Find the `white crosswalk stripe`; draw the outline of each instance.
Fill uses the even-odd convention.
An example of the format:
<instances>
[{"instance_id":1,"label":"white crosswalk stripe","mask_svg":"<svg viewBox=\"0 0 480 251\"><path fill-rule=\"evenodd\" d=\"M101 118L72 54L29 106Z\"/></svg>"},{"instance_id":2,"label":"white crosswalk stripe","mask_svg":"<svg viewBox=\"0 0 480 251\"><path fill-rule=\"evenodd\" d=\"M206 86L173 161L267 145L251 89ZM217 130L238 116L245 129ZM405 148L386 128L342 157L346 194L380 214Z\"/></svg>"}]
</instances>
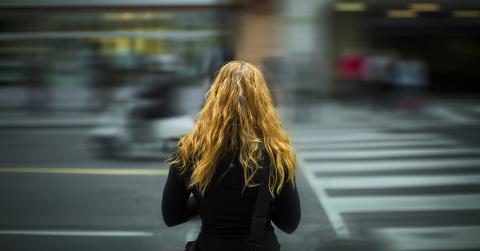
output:
<instances>
[{"instance_id":1,"label":"white crosswalk stripe","mask_svg":"<svg viewBox=\"0 0 480 251\"><path fill-rule=\"evenodd\" d=\"M435 140L436 138L434 135L421 133L413 134L397 135L389 133L379 132L366 132L357 134L353 132L347 133L344 132L336 135L332 133L321 135L305 135L302 137L295 137L293 141L294 144L300 144L313 143L317 144L328 143L355 142L353 141L373 141L410 140L418 141L431 140Z\"/></svg>"},{"instance_id":2,"label":"white crosswalk stripe","mask_svg":"<svg viewBox=\"0 0 480 251\"><path fill-rule=\"evenodd\" d=\"M480 214L480 148L465 146L462 142L431 133L397 133L374 128L344 129L324 129L312 127L291 128L291 137L298 154L301 169L325 210L339 237L350 237L365 231L372 234L376 238L386 242L394 251L437 250L480 250L480 241L473 236L480 236L480 220L466 224L460 220L440 218L441 213L452 213L461 218L463 212L471 212L475 215ZM421 220L408 218L418 214L426 214ZM372 220L362 219L366 214ZM381 216L385 218L374 219Z\"/></svg>"},{"instance_id":3,"label":"white crosswalk stripe","mask_svg":"<svg viewBox=\"0 0 480 251\"><path fill-rule=\"evenodd\" d=\"M423 146L421 147L436 146L449 146L454 147L458 146L456 142L451 140L445 139L440 139L420 140L414 139L416 140L394 141L383 141L361 142L362 141L352 142L347 141L337 142L304 144L300 146L295 147L296 150L301 150L302 152L324 150L336 150L357 148L361 149L370 148L379 148L410 147L414 146L415 147Z\"/></svg>"},{"instance_id":4,"label":"white crosswalk stripe","mask_svg":"<svg viewBox=\"0 0 480 251\"><path fill-rule=\"evenodd\" d=\"M472 122L472 119L460 113L455 111L454 109L447 107L430 107L432 108L427 108L429 111L429 113L441 118L443 118L448 121L456 122L461 123L467 123Z\"/></svg>"},{"instance_id":5,"label":"white crosswalk stripe","mask_svg":"<svg viewBox=\"0 0 480 251\"><path fill-rule=\"evenodd\" d=\"M318 183L315 187L319 186L324 189L339 189L343 188L347 189L374 188L380 189L385 188L391 188L419 186L445 185L464 184L480 184L480 175L449 175L451 176L443 175L392 175L386 176L359 177L349 178L341 177L325 177L318 178Z\"/></svg>"},{"instance_id":6,"label":"white crosswalk stripe","mask_svg":"<svg viewBox=\"0 0 480 251\"><path fill-rule=\"evenodd\" d=\"M409 227L385 228L373 230L374 233L379 237L394 251L409 251L454 250L464 249L467 250L476 250L480 245L480 239L478 235L480 228L479 226L463 226L459 227L455 226L449 226L445 227L419 227L413 228ZM442 236L438 238L432 241L432 236Z\"/></svg>"},{"instance_id":7,"label":"white crosswalk stripe","mask_svg":"<svg viewBox=\"0 0 480 251\"><path fill-rule=\"evenodd\" d=\"M371 150L349 150L339 151L335 149L329 150L324 150L317 152L309 152L303 153L303 157L307 159L313 159L317 160L328 159L339 159L343 160L352 159L361 159L384 158L406 157L429 156L443 156L447 155L449 156L469 154L480 156L480 149L476 148L457 148L453 149L433 148L412 148L410 149L401 149Z\"/></svg>"},{"instance_id":8,"label":"white crosswalk stripe","mask_svg":"<svg viewBox=\"0 0 480 251\"><path fill-rule=\"evenodd\" d=\"M320 165L309 165L310 170L318 172L335 172L339 173L341 172L346 173L360 171L366 172L377 171L406 170L417 169L415 170L424 169L441 169L465 167L480 168L480 158L471 158L467 159L461 158L463 159L444 159L440 160L434 159L404 160L400 161L384 160L374 160L366 162L348 162L326 161L322 161Z\"/></svg>"},{"instance_id":9,"label":"white crosswalk stripe","mask_svg":"<svg viewBox=\"0 0 480 251\"><path fill-rule=\"evenodd\" d=\"M480 106L476 106L474 107L470 107L471 110L475 112L480 114Z\"/></svg>"},{"instance_id":10,"label":"white crosswalk stripe","mask_svg":"<svg viewBox=\"0 0 480 251\"><path fill-rule=\"evenodd\" d=\"M375 196L361 197L333 198L332 201L334 207L341 213L352 213L375 212L393 211L397 212L404 211L429 211L434 210L438 211L443 210L462 210L480 209L480 195L446 195L424 196L419 196L416 195L412 196Z\"/></svg>"}]
</instances>

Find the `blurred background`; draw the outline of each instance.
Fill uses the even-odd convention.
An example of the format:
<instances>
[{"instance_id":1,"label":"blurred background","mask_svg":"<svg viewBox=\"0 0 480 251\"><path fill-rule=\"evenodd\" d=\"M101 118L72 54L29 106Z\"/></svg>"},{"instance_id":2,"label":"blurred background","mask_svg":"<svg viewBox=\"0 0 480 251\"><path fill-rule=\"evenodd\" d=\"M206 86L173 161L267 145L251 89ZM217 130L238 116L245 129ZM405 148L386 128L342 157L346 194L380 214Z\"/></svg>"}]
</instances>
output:
<instances>
[{"instance_id":1,"label":"blurred background","mask_svg":"<svg viewBox=\"0 0 480 251\"><path fill-rule=\"evenodd\" d=\"M199 220L171 228L165 226L161 217L161 195L168 169L165 159L174 149L179 138L192 129L215 73L224 63L234 59L249 61L261 68L267 78L276 106L298 154L298 186L302 202L302 222L293 236L277 231L283 250L450 250L480 250L480 40L480 2L476 0L241 0L2 0L0 7L0 250L183 250L184 242L196 238Z\"/></svg>"}]
</instances>

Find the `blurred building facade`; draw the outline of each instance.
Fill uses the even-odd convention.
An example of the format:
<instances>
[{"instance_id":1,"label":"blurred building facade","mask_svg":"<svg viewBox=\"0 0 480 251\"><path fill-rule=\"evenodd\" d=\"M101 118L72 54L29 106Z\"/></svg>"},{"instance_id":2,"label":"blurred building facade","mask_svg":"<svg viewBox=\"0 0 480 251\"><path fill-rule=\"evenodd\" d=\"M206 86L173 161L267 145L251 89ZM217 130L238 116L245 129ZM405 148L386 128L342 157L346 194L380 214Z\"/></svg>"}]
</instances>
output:
<instances>
[{"instance_id":1,"label":"blurred building facade","mask_svg":"<svg viewBox=\"0 0 480 251\"><path fill-rule=\"evenodd\" d=\"M358 66L363 72L363 76L358 76L357 80L364 83L381 82L395 86L402 85L424 85L430 93L478 93L479 89L480 77L477 72L480 49L480 3L476 1L448 1L444 0L430 1L384 1L367 0L363 1L337 1L333 3L331 9L336 14L332 15L333 28L331 35L333 42L332 50L337 60L343 56L355 56L359 59ZM382 71L389 76L380 80L372 72ZM337 83L348 78L344 76L337 75ZM409 67L408 71L405 66Z\"/></svg>"},{"instance_id":2,"label":"blurred building facade","mask_svg":"<svg viewBox=\"0 0 480 251\"><path fill-rule=\"evenodd\" d=\"M203 85L205 77L210 79L220 64L234 58L253 62L265 70L274 90L282 93L280 100L287 101L293 96L307 96L305 100L367 92L373 89L389 89L407 85L418 86L431 92L478 92L480 77L476 68L480 58L480 2L464 0L454 1L441 0L425 2L418 1L340 0L317 1L313 0L187 0L98 1L19 0L0 2L2 32L0 36L1 65L0 80L1 87L34 86L44 90L29 99L45 103L52 96L58 96L57 87L106 89L135 84L147 72L178 70L186 85ZM108 92L99 91L98 97L108 99ZM10 94L0 99L10 98Z\"/></svg>"},{"instance_id":3,"label":"blurred building facade","mask_svg":"<svg viewBox=\"0 0 480 251\"><path fill-rule=\"evenodd\" d=\"M26 87L27 91L25 95L2 95L2 103L8 103L11 98L14 105L21 106L23 101L28 107L29 92L40 93L39 89L53 89L54 103L63 98L65 102L72 102L77 99L87 105L91 104L89 94L94 96L92 100L102 99L107 103L113 90L119 87L139 84L148 75L159 74L166 71L174 72L182 79L181 84L187 86L200 86L211 72L213 63L232 57L225 56L234 52L231 36L236 18L235 8L244 4L231 1L107 1L4 1L0 4L2 31L0 36L1 64L0 84L3 90ZM49 99L44 94L43 104ZM221 48L221 53L216 53L216 48Z\"/></svg>"},{"instance_id":4,"label":"blurred building facade","mask_svg":"<svg viewBox=\"0 0 480 251\"><path fill-rule=\"evenodd\" d=\"M302 86L309 92L318 93L320 97L336 96L346 94L351 96L363 92L370 92L374 89L391 89L398 90L397 86L418 86L432 93L478 93L480 78L476 70L479 61L480 43L480 3L476 1L457 1L439 0L435 1L395 0L388 1L368 0L357 1L343 0L319 1L301 0L303 1L283 1L282 16L282 51L291 64L290 82L295 82L295 88Z\"/></svg>"}]
</instances>

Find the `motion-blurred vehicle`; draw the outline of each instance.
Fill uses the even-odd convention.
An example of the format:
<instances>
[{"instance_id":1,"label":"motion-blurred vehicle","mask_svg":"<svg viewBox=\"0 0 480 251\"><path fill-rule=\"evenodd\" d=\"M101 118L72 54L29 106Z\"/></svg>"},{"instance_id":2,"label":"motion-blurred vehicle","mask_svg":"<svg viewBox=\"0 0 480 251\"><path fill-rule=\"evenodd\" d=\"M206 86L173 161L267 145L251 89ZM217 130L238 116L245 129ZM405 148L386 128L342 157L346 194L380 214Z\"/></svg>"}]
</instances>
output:
<instances>
[{"instance_id":1,"label":"motion-blurred vehicle","mask_svg":"<svg viewBox=\"0 0 480 251\"><path fill-rule=\"evenodd\" d=\"M181 84L174 74L166 72L152 76L145 75L142 81L135 86L121 89L117 92L112 103L100 117L95 127L88 132L87 144L92 153L97 157L122 158L146 158L156 157L163 158L168 156L174 151L181 136L185 135L194 128L194 118L179 109L181 100L177 96L176 91Z\"/></svg>"}]
</instances>

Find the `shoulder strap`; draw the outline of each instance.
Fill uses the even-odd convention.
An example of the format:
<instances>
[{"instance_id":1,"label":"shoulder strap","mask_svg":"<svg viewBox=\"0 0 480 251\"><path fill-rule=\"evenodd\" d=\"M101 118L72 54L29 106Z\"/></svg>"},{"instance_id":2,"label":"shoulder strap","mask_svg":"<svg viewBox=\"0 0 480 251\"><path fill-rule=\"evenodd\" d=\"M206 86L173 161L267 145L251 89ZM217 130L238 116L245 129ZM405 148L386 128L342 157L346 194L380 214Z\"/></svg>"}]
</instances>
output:
<instances>
[{"instance_id":1,"label":"shoulder strap","mask_svg":"<svg viewBox=\"0 0 480 251\"><path fill-rule=\"evenodd\" d=\"M259 170L261 177L261 183L257 194L255 206L252 218L250 233L248 239L249 243L256 247L260 247L260 244L264 237L265 228L267 221L268 210L269 210L271 199L272 199L269 190L269 171L270 165L269 161L264 161L263 168Z\"/></svg>"}]
</instances>

